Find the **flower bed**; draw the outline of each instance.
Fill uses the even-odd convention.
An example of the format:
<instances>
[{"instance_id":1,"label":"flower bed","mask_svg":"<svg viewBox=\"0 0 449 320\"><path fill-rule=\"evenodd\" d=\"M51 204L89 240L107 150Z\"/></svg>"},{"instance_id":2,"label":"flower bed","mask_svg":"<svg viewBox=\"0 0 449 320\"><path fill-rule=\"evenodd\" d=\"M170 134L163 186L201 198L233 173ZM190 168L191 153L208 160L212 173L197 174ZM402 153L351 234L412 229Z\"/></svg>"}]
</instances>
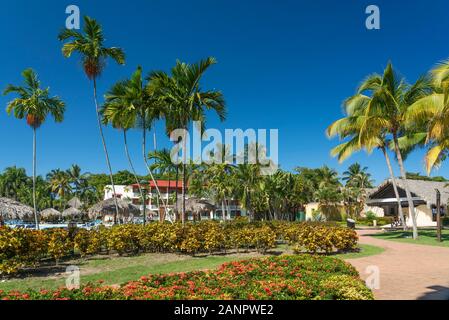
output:
<instances>
[{"instance_id":1,"label":"flower bed","mask_svg":"<svg viewBox=\"0 0 449 320\"><path fill-rule=\"evenodd\" d=\"M76 290L61 289L54 291L0 292L0 299L11 300L111 300L200 300L226 299L237 300L286 300L323 299L366 300L373 299L372 293L359 278L357 271L350 265L338 259L328 257L308 255L296 255L254 259L223 264L219 269L212 271L205 271L160 275L150 275L139 280L127 283L119 287L111 287L98 284L88 284Z\"/></svg>"},{"instance_id":2,"label":"flower bed","mask_svg":"<svg viewBox=\"0 0 449 320\"><path fill-rule=\"evenodd\" d=\"M145 226L139 225L121 225L110 228L102 228L90 231L78 230L70 232L60 229L45 231L37 231L25 229L18 229L0 228L0 276L13 275L22 268L35 266L45 258L51 258L57 262L62 258L72 256L75 252L82 256L113 252L122 255L133 255L145 252L196 254L200 253L209 254L216 252L225 252L230 249L238 250L256 250L262 253L276 246L277 242L286 242L295 247L296 252L307 253L342 251L348 251L354 249L357 245L357 236L354 231L346 228L322 224L277 222L262 222L250 223L238 220L233 222L222 224L210 221L193 224L168 224L153 223Z\"/></svg>"}]
</instances>

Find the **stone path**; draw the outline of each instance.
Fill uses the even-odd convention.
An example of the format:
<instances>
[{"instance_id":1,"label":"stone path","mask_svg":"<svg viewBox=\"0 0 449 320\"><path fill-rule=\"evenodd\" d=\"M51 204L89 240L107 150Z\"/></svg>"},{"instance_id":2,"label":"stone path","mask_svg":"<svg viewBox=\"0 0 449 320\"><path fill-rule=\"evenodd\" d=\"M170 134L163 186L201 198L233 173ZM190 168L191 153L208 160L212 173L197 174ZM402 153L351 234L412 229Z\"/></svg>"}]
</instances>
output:
<instances>
[{"instance_id":1,"label":"stone path","mask_svg":"<svg viewBox=\"0 0 449 320\"><path fill-rule=\"evenodd\" d=\"M373 290L376 299L385 300L414 300L419 299L430 300L449 300L449 248L432 246L408 244L378 239L370 236L369 235L380 231L370 230L359 230L360 244L367 244L385 248L384 252L378 255L355 259L348 259L347 261L356 267L363 279L373 279L373 270L378 267L380 277L379 288Z\"/></svg>"}]
</instances>

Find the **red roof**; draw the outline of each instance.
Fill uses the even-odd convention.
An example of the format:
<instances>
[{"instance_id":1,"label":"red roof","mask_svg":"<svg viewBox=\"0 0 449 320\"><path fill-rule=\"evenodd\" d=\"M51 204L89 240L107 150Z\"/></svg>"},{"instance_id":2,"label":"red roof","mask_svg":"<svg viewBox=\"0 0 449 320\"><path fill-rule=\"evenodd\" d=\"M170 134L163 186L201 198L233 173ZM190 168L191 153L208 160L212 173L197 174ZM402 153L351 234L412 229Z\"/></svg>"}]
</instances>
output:
<instances>
[{"instance_id":1,"label":"red roof","mask_svg":"<svg viewBox=\"0 0 449 320\"><path fill-rule=\"evenodd\" d=\"M169 187L169 181L167 180L156 180L157 184L158 187L165 188ZM170 184L170 188L176 188L176 181L172 181L171 179ZM155 186L154 182L152 181L149 182L150 187L154 188ZM182 181L178 181L178 188L182 188ZM135 184L133 186L137 187L139 185ZM188 184L187 185L188 187Z\"/></svg>"}]
</instances>

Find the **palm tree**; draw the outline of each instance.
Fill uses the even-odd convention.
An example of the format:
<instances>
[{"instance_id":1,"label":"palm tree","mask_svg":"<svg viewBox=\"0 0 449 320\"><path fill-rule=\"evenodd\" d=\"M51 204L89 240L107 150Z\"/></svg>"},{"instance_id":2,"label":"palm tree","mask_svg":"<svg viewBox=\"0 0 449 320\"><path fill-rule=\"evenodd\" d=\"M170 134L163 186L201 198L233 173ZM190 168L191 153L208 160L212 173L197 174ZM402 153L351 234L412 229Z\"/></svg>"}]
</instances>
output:
<instances>
[{"instance_id":1,"label":"palm tree","mask_svg":"<svg viewBox=\"0 0 449 320\"><path fill-rule=\"evenodd\" d=\"M141 184L130 156L128 145L127 133L131 128L135 127L137 116L137 110L133 102L134 98L132 94L132 80L127 80L116 83L105 95L105 104L100 112L103 116L103 120L104 124L111 123L113 127L122 131L123 133L123 138L126 156L135 181L138 187L143 207L145 204L143 190ZM140 66L132 78L138 77L141 72ZM144 225L146 220L144 216Z\"/></svg>"},{"instance_id":2,"label":"palm tree","mask_svg":"<svg viewBox=\"0 0 449 320\"><path fill-rule=\"evenodd\" d=\"M43 89L36 73L31 69L26 69L22 74L24 81L24 86L16 86L10 85L5 89L4 94L14 93L19 96L7 104L7 113L10 114L13 112L15 117L19 119L26 119L27 123L33 130L33 204L36 228L39 229L39 221L37 212L36 193L36 171L37 167L36 154L36 131L45 121L49 114L54 118L55 122L62 122L65 109L65 104L56 96L50 97L49 88Z\"/></svg>"},{"instance_id":3,"label":"palm tree","mask_svg":"<svg viewBox=\"0 0 449 320\"><path fill-rule=\"evenodd\" d=\"M417 101L406 111L406 124L408 128L422 125L426 128L425 142L430 147L425 157L426 169L428 175L433 168L438 166L445 158L449 149L449 66L449 59L440 63L431 70L431 78L433 85L433 91L428 94Z\"/></svg>"},{"instance_id":4,"label":"palm tree","mask_svg":"<svg viewBox=\"0 0 449 320\"><path fill-rule=\"evenodd\" d=\"M18 199L19 190L28 185L29 177L28 177L24 168L18 168L15 166L9 167L5 169L2 175L0 175L0 196L13 199L17 201Z\"/></svg>"},{"instance_id":5,"label":"palm tree","mask_svg":"<svg viewBox=\"0 0 449 320\"><path fill-rule=\"evenodd\" d=\"M248 213L251 220L254 220L254 213L252 205L252 199L254 196L256 191L256 187L258 184L261 177L260 174L260 166L253 164L241 164L236 166L234 174L235 178L237 182L239 196L241 200L242 206Z\"/></svg>"},{"instance_id":6,"label":"palm tree","mask_svg":"<svg viewBox=\"0 0 449 320\"><path fill-rule=\"evenodd\" d=\"M164 174L168 176L168 190L167 192L169 197L169 193L171 181L172 174L175 173L178 166L174 164L171 158L171 152L167 149L163 149L159 151L155 150L155 151L149 153L148 159L154 160L154 164L150 166L152 170L156 170L162 175ZM161 222L165 221L165 217L160 217ZM169 198L167 200L167 206L169 203Z\"/></svg>"},{"instance_id":7,"label":"palm tree","mask_svg":"<svg viewBox=\"0 0 449 320\"><path fill-rule=\"evenodd\" d=\"M226 117L226 110L224 98L221 92L214 90L203 90L200 83L204 74L212 65L216 64L215 58L210 57L195 64L189 64L178 61L173 69L170 76L163 72L153 72L149 77L153 89L153 93L158 102L167 108L165 112L166 128L167 132L171 132L176 129L183 129L187 131L190 121L200 121L204 127L206 110L214 110L218 115L221 121L224 121ZM182 209L182 221L185 222L185 202L187 154L183 151L183 172L182 195L183 200ZM183 138L183 150L186 151L186 135Z\"/></svg>"},{"instance_id":8,"label":"palm tree","mask_svg":"<svg viewBox=\"0 0 449 320\"><path fill-rule=\"evenodd\" d=\"M47 179L50 184L51 192L58 196L63 204L63 209L65 209L67 205L68 198L72 191L72 185L71 187L72 178L69 172L57 169L52 171L47 175Z\"/></svg>"},{"instance_id":9,"label":"palm tree","mask_svg":"<svg viewBox=\"0 0 449 320\"><path fill-rule=\"evenodd\" d=\"M412 143L423 137L418 126L408 131L405 126L405 115L409 107L428 93L430 88L427 77L421 77L414 85L409 85L394 72L392 64L390 62L382 75L373 74L362 82L356 95L347 100L347 110L348 118L339 120L328 129L328 133L331 137L341 131L345 137L352 135L358 137L345 144L340 145L337 150L333 150L336 154L340 153L345 156L351 154L353 150L359 150L367 145L369 151L375 147L386 148L387 136L391 137L391 145L395 153L399 166L402 179L403 179L409 207L409 212L413 225L413 236L416 240L418 236L416 221L416 215L413 202L406 178L406 172L404 167L403 156L404 152L401 148L400 138L406 140L402 144L409 153ZM385 156L387 151L383 150ZM400 202L398 197L398 206Z\"/></svg>"},{"instance_id":10,"label":"palm tree","mask_svg":"<svg viewBox=\"0 0 449 320\"><path fill-rule=\"evenodd\" d=\"M92 81L93 85L93 94L97 117L97 122L109 172L110 180L115 201L116 213L114 217L114 223L117 224L118 206L116 197L115 186L108 151L103 132L99 107L97 96L97 79L101 74L104 68L107 59L110 58L122 66L125 62L125 54L121 48L113 47L104 47L104 43L105 39L103 33L102 27L92 17L84 16L84 34L74 30L65 29L59 34L58 39L62 41L72 40L64 43L62 50L63 55L67 58L71 57L73 53L78 53L81 57L84 69L88 79Z\"/></svg>"},{"instance_id":11,"label":"palm tree","mask_svg":"<svg viewBox=\"0 0 449 320\"><path fill-rule=\"evenodd\" d=\"M354 163L347 170L343 172L343 176L342 180L346 182L346 186L349 186L363 189L366 188L372 188L372 184L371 175L367 172L368 168L367 167L363 167L358 163Z\"/></svg>"}]
</instances>

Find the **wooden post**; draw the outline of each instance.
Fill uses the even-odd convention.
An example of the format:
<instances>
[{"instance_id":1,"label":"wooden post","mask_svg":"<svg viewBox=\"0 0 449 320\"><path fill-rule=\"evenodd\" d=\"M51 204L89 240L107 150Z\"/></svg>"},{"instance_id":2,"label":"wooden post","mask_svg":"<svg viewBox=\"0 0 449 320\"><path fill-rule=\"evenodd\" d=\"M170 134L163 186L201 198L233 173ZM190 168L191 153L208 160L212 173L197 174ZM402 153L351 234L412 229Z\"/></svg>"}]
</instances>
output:
<instances>
[{"instance_id":1,"label":"wooden post","mask_svg":"<svg viewBox=\"0 0 449 320\"><path fill-rule=\"evenodd\" d=\"M441 231L441 195L438 189L436 189L436 201L437 227L437 241L440 242L442 241Z\"/></svg>"}]
</instances>

